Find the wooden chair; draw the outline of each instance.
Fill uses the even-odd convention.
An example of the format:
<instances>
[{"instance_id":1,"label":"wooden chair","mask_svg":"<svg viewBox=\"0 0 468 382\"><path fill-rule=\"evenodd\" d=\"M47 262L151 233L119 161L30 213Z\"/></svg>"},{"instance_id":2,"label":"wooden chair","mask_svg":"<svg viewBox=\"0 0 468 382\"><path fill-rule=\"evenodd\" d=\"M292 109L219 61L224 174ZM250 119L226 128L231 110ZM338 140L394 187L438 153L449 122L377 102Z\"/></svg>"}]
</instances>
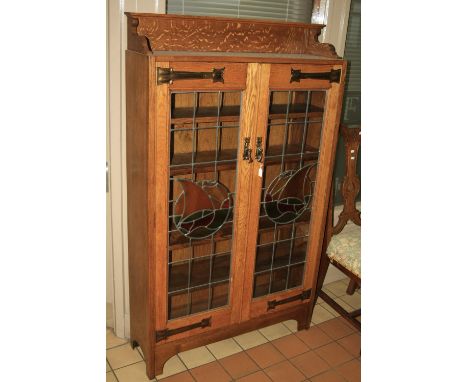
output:
<instances>
[{"instance_id":1,"label":"wooden chair","mask_svg":"<svg viewBox=\"0 0 468 382\"><path fill-rule=\"evenodd\" d=\"M361 316L361 308L352 312L348 312L336 302L322 289L324 281L330 262L351 279L347 290L347 294L353 294L356 288L361 286L361 223L360 212L356 208L356 198L360 189L360 180L357 175L356 170L357 157L360 144L360 128L351 128L341 125L340 132L344 138L346 167L341 190L344 202L343 209L339 216L337 224L333 226L333 185L331 188L329 200L325 233L318 278L314 306L318 297L322 299L360 331L361 323L355 318Z\"/></svg>"}]
</instances>

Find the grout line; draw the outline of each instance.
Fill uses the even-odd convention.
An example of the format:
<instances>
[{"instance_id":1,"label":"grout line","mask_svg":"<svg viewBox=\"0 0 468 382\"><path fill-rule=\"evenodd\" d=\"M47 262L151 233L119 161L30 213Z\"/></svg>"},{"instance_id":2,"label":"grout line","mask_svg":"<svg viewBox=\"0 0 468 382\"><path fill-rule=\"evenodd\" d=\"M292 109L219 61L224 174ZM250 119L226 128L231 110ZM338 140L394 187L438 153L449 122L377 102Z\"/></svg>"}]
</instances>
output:
<instances>
[{"instance_id":1,"label":"grout line","mask_svg":"<svg viewBox=\"0 0 468 382\"><path fill-rule=\"evenodd\" d=\"M107 348L106 347L106 351L108 350L115 349L115 348L123 346L129 344L129 342L125 342L125 343L118 345Z\"/></svg>"},{"instance_id":2,"label":"grout line","mask_svg":"<svg viewBox=\"0 0 468 382\"><path fill-rule=\"evenodd\" d=\"M108 362L111 369L111 371L110 371L114 376L117 382L119 382L119 380L116 374L115 373L114 369L111 367L109 362L107 361Z\"/></svg>"},{"instance_id":3,"label":"grout line","mask_svg":"<svg viewBox=\"0 0 468 382\"><path fill-rule=\"evenodd\" d=\"M207 345L206 347L210 353L215 359L214 363L215 362L217 362L221 367L227 374L230 378L231 376L231 380L234 381L234 377L228 372L223 365L211 351L208 347ZM233 354L231 355L239 354L239 351L238 353ZM231 357L229 356L227 357L223 357L226 358ZM197 379L195 378L194 378L195 380ZM243 349L242 351L244 351ZM242 350L242 347L241 348Z\"/></svg>"},{"instance_id":4,"label":"grout line","mask_svg":"<svg viewBox=\"0 0 468 382\"><path fill-rule=\"evenodd\" d=\"M145 359L142 351L141 351L139 346L136 348L138 352L144 361L145 361Z\"/></svg>"},{"instance_id":5,"label":"grout line","mask_svg":"<svg viewBox=\"0 0 468 382\"><path fill-rule=\"evenodd\" d=\"M121 367L113 369L111 370L119 370L129 366L131 366L141 362L146 362L143 360L139 360L139 361L131 363Z\"/></svg>"}]
</instances>

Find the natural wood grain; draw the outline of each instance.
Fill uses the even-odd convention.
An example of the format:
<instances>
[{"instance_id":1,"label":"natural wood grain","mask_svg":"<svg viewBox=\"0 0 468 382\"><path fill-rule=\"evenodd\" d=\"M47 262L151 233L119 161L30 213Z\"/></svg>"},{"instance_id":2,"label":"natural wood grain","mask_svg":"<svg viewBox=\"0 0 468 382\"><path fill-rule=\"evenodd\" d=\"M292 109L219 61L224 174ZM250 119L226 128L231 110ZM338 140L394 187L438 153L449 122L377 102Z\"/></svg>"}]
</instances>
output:
<instances>
[{"instance_id":1,"label":"natural wood grain","mask_svg":"<svg viewBox=\"0 0 468 382\"><path fill-rule=\"evenodd\" d=\"M329 263L328 256L324 256L325 250L332 232L331 223L331 202L330 198L332 187L332 178L335 161L339 127L342 105L344 89L344 80L346 75L347 63L343 62L342 67L341 82L333 84L330 92L335 98L333 109L323 118L329 118L329 122L327 134L328 146L326 151L328 156L327 160L329 168L325 170L326 174L322 175L325 179L323 179L323 194L320 209L320 227L316 226L316 230L315 234L319 241L315 245L315 257L313 258L307 270L310 274L308 280L312 287L312 295L315 296L313 301L315 301L325 277L326 272ZM314 303L309 305L308 319L311 319L314 307Z\"/></svg>"},{"instance_id":2,"label":"natural wood grain","mask_svg":"<svg viewBox=\"0 0 468 382\"><path fill-rule=\"evenodd\" d=\"M338 137L339 125L341 114L341 107L342 93L344 89L344 77L345 69L343 66L341 79L340 83L332 83L330 88L327 93L326 108L323 127L320 158L312 207L314 214L309 232L309 261L307 264L304 275L304 289L315 288L320 260L321 249L326 217L326 210L333 171L336 148Z\"/></svg>"},{"instance_id":3,"label":"natural wood grain","mask_svg":"<svg viewBox=\"0 0 468 382\"><path fill-rule=\"evenodd\" d=\"M285 90L293 88L296 89L328 89L332 86L328 80L320 79L301 79L300 82L290 82L291 76L291 69L295 69L300 70L304 73L321 73L328 72L333 69L333 65L325 64L272 64L272 71L276 75L271 77L270 86L272 89Z\"/></svg>"},{"instance_id":4,"label":"natural wood grain","mask_svg":"<svg viewBox=\"0 0 468 382\"><path fill-rule=\"evenodd\" d=\"M310 325L311 301L291 301L267 312L267 300L288 298L315 286L320 258L321 242L336 143L344 80L345 64L332 53L329 46L315 42L322 26L316 26L265 21L129 14L127 65L127 133L130 294L132 339L139 343L145 355L148 378L161 373L165 361L176 353L289 319L296 319L300 330ZM261 179L258 175L261 163L242 160L244 138L249 136L254 155L256 137L264 137L268 120L282 126L303 120L305 113L305 93L294 93L294 106L286 116L287 93L274 95L274 106L269 108L270 90L315 90L327 92L326 104L314 99L308 114L311 133L305 139L307 161L316 160L321 136L316 134L323 121L323 130L314 199L310 212L304 213L296 222L295 228L302 235L309 234L303 286L253 299L252 291L257 235L265 243L271 241L274 225L270 219L259 217ZM229 304L214 309L168 320L168 248L173 261L198 260L211 252L210 243L202 239L189 247L182 238L168 237L170 203L183 190L178 182L170 183L169 176L184 177L189 169L184 163L194 148L197 153L194 180L198 181L219 178L220 182L235 193L233 222L215 234L214 253L230 253L230 282L220 294L221 300L229 287ZM171 67L175 70L190 71L207 71L215 67L225 67L225 84L215 83L209 80L181 80L169 85L156 85L156 67ZM308 72L342 68L341 84L320 80L303 80L299 83L290 83L290 67ZM264 164L279 170L283 140L282 133L271 132ZM211 316L211 326L176 334L163 341L155 342L155 330L176 329L198 322ZM298 148L302 143L302 135L295 131L287 136L286 168L293 168L300 157ZM206 129L218 123L223 127L219 147L227 162L220 162L215 169L201 162L212 155L217 129ZM217 91L225 92L222 105L225 109L218 118ZM290 234L292 228L286 223L279 235L280 240ZM193 105L198 107L195 121L193 117ZM201 94L195 103L193 93ZM195 132L186 133L194 124ZM190 27L193 36L187 36ZM239 126L225 128L227 124ZM209 33L211 39L203 40Z\"/></svg>"},{"instance_id":5,"label":"natural wood grain","mask_svg":"<svg viewBox=\"0 0 468 382\"><path fill-rule=\"evenodd\" d=\"M350 128L342 124L340 131L343 137L345 149L345 173L342 184L341 191L343 198L343 210L338 217L338 221L333 228L333 234L337 234L342 231L349 219L357 225L361 225L361 213L356 208L356 198L360 190L360 179L358 178L356 170L357 166L357 161L361 138L361 128Z\"/></svg>"},{"instance_id":6,"label":"natural wood grain","mask_svg":"<svg viewBox=\"0 0 468 382\"><path fill-rule=\"evenodd\" d=\"M158 375L162 372L165 362L175 354L201 346L229 338L260 328L275 324L290 319L298 321L298 330L306 329L311 324L306 321L307 311L307 304L301 304L288 307L283 309L273 310L268 313L250 320L237 323L232 323L227 326L214 329L210 328L200 329L198 333L178 340L165 343L155 348L156 364L156 374Z\"/></svg>"},{"instance_id":7,"label":"natural wood grain","mask_svg":"<svg viewBox=\"0 0 468 382\"><path fill-rule=\"evenodd\" d=\"M168 258L167 254L168 242L167 234L165 234L168 230L168 208L169 174L167 160L169 156L169 129L168 129L170 114L170 101L168 84L156 86L156 97L154 106L156 111L156 140L155 153L157 154L154 166L157 181L155 189L153 190L155 201L155 224L157 231L155 234L155 251L156 259L154 272L156 272L157 284L155 287L155 318L153 330L165 330L167 321L167 290L168 281L167 270ZM169 67L169 63L165 62L156 62L155 67ZM154 108L151 104L150 108Z\"/></svg>"},{"instance_id":8,"label":"natural wood grain","mask_svg":"<svg viewBox=\"0 0 468 382\"><path fill-rule=\"evenodd\" d=\"M177 50L215 52L259 52L305 54L314 54L326 57L337 58L333 45L319 43L318 38L324 25L278 22L262 20L172 15L163 15L125 12L129 20L128 35L133 34L128 40L130 49L145 53L158 50Z\"/></svg>"},{"instance_id":9,"label":"natural wood grain","mask_svg":"<svg viewBox=\"0 0 468 382\"><path fill-rule=\"evenodd\" d=\"M209 62L171 62L170 67L175 71L200 72L211 72L213 68L219 69L224 68L224 72L223 76L224 82L214 82L210 79L180 80L174 80L172 84L168 85L171 91L187 91L194 90L201 91L210 89L211 90L228 90L241 89L245 88L246 68L247 64L241 63Z\"/></svg>"},{"instance_id":10,"label":"natural wood grain","mask_svg":"<svg viewBox=\"0 0 468 382\"><path fill-rule=\"evenodd\" d=\"M150 255L148 239L148 217L147 194L148 181L147 177L148 167L148 129L149 111L146 107L149 98L148 79L150 69L149 58L140 54L127 51L126 56L126 88L129 99L127 103L126 116L127 171L128 225L128 255L129 277L130 313L132 318L131 335L131 341L137 341L146 357L152 358L153 346L148 337L148 331L151 326L151 306L150 302L151 288L149 267Z\"/></svg>"},{"instance_id":11,"label":"natural wood grain","mask_svg":"<svg viewBox=\"0 0 468 382\"><path fill-rule=\"evenodd\" d=\"M242 320L248 320L250 315L249 301L251 300L253 284L252 281L255 258L255 246L259 224L258 220L259 210L261 179L258 175L258 171L263 164L255 160L249 167L249 176L252 180L249 196L248 212L245 217L245 223L249 227L246 239L245 256L243 271L245 279L242 295L243 304L242 307ZM270 65L262 64L251 64L252 72L252 81L256 86L252 86L251 95L252 100L249 104L251 108L251 115L246 115L246 118L252 126L252 132L251 141L254 142L256 137L264 137L263 131L265 130L268 120L269 91L268 86L270 79ZM263 140L263 150L265 153L265 140Z\"/></svg>"}]
</instances>

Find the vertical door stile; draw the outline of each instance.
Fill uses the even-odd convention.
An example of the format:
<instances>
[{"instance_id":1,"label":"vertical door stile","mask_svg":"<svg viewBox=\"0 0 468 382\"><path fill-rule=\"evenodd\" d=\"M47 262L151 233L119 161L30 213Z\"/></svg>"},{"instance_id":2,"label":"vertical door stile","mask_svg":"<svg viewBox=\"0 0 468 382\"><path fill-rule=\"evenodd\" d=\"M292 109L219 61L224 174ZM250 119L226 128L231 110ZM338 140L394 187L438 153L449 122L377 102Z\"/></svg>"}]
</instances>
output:
<instances>
[{"instance_id":1,"label":"vertical door stile","mask_svg":"<svg viewBox=\"0 0 468 382\"><path fill-rule=\"evenodd\" d=\"M311 240L309 244L308 252L319 254L314 258L310 259L307 266L304 281L304 285L308 285L312 290L312 296L315 292L322 248L322 244L326 221L326 214L333 173L341 114L347 64L344 62L340 67L341 71L341 81L338 83L334 83L328 91L327 106L324 117L325 124L322 138L321 163L318 174L318 184L317 193L321 198L322 203L316 201L314 206L317 219L321 224L314 224L311 228L310 236Z\"/></svg>"},{"instance_id":2,"label":"vertical door stile","mask_svg":"<svg viewBox=\"0 0 468 382\"><path fill-rule=\"evenodd\" d=\"M239 213L238 226L239 231L243 233L244 241L237 240L239 248L235 273L239 279L238 288L242 306L240 320L244 321L249 319L255 256L255 244L258 226L258 206L260 197L261 179L258 174L262 164L256 161L254 157L255 153L256 138L265 136L268 115L269 93L270 64L251 63L248 67L247 84L243 104L242 125L242 138L249 137L252 151L252 162L242 161L242 165L243 173L239 172L239 180L245 182L242 186L243 192L238 192L242 198L237 205L242 206L242 213ZM239 156L242 150L240 146Z\"/></svg>"},{"instance_id":3,"label":"vertical door stile","mask_svg":"<svg viewBox=\"0 0 468 382\"><path fill-rule=\"evenodd\" d=\"M167 293L166 288L161 286L167 285L167 255L168 239L167 235L168 229L168 206L167 202L168 198L168 167L167 162L169 158L169 136L168 129L170 110L170 102L168 84L156 85L156 105L148 105L156 110L155 134L156 138L155 167L156 187L153 192L155 193L155 210L156 216L155 227L158 231L149 233L155 235L155 247L154 256L156 257L155 262L156 277L158 288L154 283L155 293L155 318L156 330L165 329L167 320ZM158 62L157 67L169 67L169 63ZM156 78L154 77L150 80L156 82Z\"/></svg>"}]
</instances>

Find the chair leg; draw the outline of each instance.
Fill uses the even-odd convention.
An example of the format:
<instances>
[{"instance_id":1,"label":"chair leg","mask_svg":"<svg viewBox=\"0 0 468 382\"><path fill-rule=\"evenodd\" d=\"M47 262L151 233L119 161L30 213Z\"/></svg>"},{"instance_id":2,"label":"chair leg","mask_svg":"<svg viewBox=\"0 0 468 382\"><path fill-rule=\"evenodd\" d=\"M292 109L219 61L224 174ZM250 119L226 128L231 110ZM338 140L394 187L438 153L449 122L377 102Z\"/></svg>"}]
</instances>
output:
<instances>
[{"instance_id":1,"label":"chair leg","mask_svg":"<svg viewBox=\"0 0 468 382\"><path fill-rule=\"evenodd\" d=\"M354 293L358 285L354 280L350 280L350 281L347 288L346 293L349 295L355 294Z\"/></svg>"}]
</instances>

